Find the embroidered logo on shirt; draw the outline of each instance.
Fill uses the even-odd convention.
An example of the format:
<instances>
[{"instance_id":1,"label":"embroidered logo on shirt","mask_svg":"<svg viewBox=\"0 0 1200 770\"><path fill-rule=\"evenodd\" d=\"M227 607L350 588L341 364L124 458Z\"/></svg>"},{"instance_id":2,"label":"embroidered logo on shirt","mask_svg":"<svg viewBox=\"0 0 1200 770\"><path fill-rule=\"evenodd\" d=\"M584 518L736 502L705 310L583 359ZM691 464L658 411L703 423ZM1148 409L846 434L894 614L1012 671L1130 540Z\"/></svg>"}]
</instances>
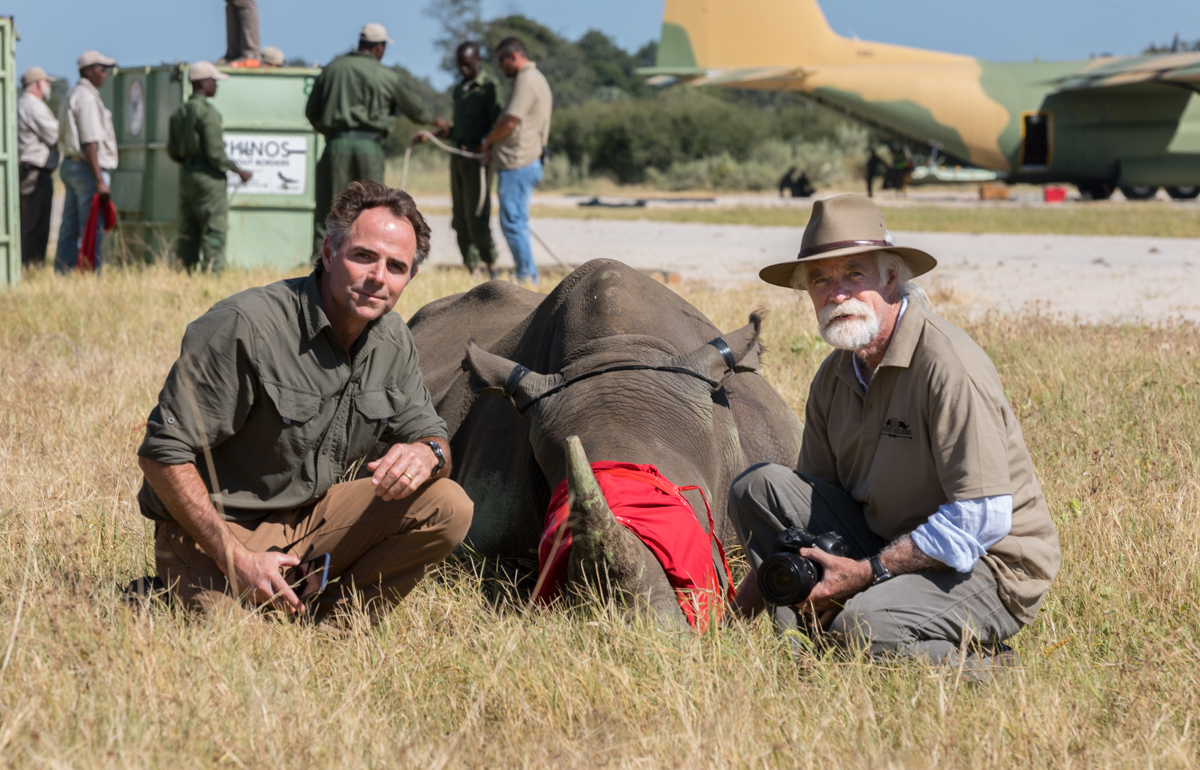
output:
<instances>
[{"instance_id":1,"label":"embroidered logo on shirt","mask_svg":"<svg viewBox=\"0 0 1200 770\"><path fill-rule=\"evenodd\" d=\"M883 435L895 438L906 438L911 440L913 436L912 430L908 424L896 418L888 418L884 424L882 431Z\"/></svg>"}]
</instances>

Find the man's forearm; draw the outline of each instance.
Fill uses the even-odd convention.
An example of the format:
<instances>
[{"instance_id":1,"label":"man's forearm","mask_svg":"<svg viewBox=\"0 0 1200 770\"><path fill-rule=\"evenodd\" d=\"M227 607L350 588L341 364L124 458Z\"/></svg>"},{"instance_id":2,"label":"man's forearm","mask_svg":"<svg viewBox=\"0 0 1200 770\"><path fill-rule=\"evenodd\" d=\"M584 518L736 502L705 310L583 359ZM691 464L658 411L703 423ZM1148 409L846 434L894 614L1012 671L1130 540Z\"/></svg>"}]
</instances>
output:
<instances>
[{"instance_id":1,"label":"man's forearm","mask_svg":"<svg viewBox=\"0 0 1200 770\"><path fill-rule=\"evenodd\" d=\"M232 571L228 563L230 555L242 547L212 504L209 493L193 463L171 465L141 457L139 464L148 482L177 523L186 531L228 576Z\"/></svg>"},{"instance_id":2,"label":"man's forearm","mask_svg":"<svg viewBox=\"0 0 1200 770\"><path fill-rule=\"evenodd\" d=\"M880 559L884 566L894 575L898 575L927 570L945 570L950 569L947 565L921 551L913 541L910 535L905 534L888 545L880 554Z\"/></svg>"},{"instance_id":3,"label":"man's forearm","mask_svg":"<svg viewBox=\"0 0 1200 770\"><path fill-rule=\"evenodd\" d=\"M520 123L520 119L510 115L504 115L500 119L484 140L484 144L490 147L506 138L515 130L516 126Z\"/></svg>"},{"instance_id":4,"label":"man's forearm","mask_svg":"<svg viewBox=\"0 0 1200 770\"><path fill-rule=\"evenodd\" d=\"M83 154L86 162L93 174L98 184L103 184L103 171L99 163L98 156L98 143L94 142L90 142L82 145Z\"/></svg>"}]
</instances>

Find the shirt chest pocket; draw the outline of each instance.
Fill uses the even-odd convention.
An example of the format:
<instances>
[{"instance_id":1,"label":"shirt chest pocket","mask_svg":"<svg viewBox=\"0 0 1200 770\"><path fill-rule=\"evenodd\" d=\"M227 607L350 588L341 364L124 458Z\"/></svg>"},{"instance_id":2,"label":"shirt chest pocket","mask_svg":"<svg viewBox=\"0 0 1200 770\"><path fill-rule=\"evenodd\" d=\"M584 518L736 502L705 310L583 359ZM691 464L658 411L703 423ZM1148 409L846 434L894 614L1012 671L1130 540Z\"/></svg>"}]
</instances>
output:
<instances>
[{"instance_id":1,"label":"shirt chest pocket","mask_svg":"<svg viewBox=\"0 0 1200 770\"><path fill-rule=\"evenodd\" d=\"M260 416L257 427L286 454L301 456L317 438L321 429L319 415L322 403L321 394L307 388L289 385L264 379L261 385L274 409L265 409Z\"/></svg>"},{"instance_id":2,"label":"shirt chest pocket","mask_svg":"<svg viewBox=\"0 0 1200 770\"><path fill-rule=\"evenodd\" d=\"M407 399L403 392L397 389L386 388L360 391L355 397L355 409L358 415L352 434L351 457L357 456L369 451L375 442L384 436L389 427L395 427L395 423L402 415Z\"/></svg>"}]
</instances>

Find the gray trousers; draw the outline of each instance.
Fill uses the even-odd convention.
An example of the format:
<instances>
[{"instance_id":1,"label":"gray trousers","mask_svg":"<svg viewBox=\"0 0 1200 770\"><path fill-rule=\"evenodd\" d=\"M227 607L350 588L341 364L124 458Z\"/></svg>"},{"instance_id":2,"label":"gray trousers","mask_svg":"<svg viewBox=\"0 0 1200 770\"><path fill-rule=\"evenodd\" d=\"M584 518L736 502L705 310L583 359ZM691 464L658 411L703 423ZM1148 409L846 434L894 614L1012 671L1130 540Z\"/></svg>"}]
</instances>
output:
<instances>
[{"instance_id":1,"label":"gray trousers","mask_svg":"<svg viewBox=\"0 0 1200 770\"><path fill-rule=\"evenodd\" d=\"M875 657L894 655L923 658L936 662L954 661L965 633L970 635L972 649L996 649L1001 641L1015 635L1022 627L1000 601L994 576L981 560L970 573L931 570L902 575L866 589L848 600L829 628L831 639L849 648L866 650ZM845 491L780 465L754 465L737 478L730 488L729 513L750 564L756 571L764 558L776 552L778 533L793 525L813 533L836 532L849 544L852 559L865 559L880 552L886 543L868 528L861 506ZM794 607L773 607L775 627L781 632L800 629L801 617Z\"/></svg>"}]
</instances>

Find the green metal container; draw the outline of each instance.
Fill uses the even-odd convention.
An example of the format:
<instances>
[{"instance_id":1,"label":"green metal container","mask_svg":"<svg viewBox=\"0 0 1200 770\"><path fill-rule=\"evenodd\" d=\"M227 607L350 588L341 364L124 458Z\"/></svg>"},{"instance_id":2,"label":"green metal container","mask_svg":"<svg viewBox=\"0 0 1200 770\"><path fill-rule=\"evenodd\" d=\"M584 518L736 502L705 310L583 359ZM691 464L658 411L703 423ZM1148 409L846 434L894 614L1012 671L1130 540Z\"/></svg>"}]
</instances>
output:
<instances>
[{"instance_id":1,"label":"green metal container","mask_svg":"<svg viewBox=\"0 0 1200 770\"><path fill-rule=\"evenodd\" d=\"M220 82L212 104L222 113L227 152L236 163L255 174L245 186L231 173L227 262L234 267L268 266L289 267L307 263L311 255L316 163L324 143L304 117L305 103L318 71L304 68L219 68L231 78ZM120 159L111 187L121 224L122 246L135 256L150 261L168 254L176 237L179 214L179 167L166 153L170 114L191 94L186 64L117 69L100 92L113 113Z\"/></svg>"},{"instance_id":2,"label":"green metal container","mask_svg":"<svg viewBox=\"0 0 1200 770\"><path fill-rule=\"evenodd\" d=\"M15 26L12 17L0 17L0 286L14 286L20 282L21 267L19 175L17 128L18 76L15 63Z\"/></svg>"}]
</instances>

